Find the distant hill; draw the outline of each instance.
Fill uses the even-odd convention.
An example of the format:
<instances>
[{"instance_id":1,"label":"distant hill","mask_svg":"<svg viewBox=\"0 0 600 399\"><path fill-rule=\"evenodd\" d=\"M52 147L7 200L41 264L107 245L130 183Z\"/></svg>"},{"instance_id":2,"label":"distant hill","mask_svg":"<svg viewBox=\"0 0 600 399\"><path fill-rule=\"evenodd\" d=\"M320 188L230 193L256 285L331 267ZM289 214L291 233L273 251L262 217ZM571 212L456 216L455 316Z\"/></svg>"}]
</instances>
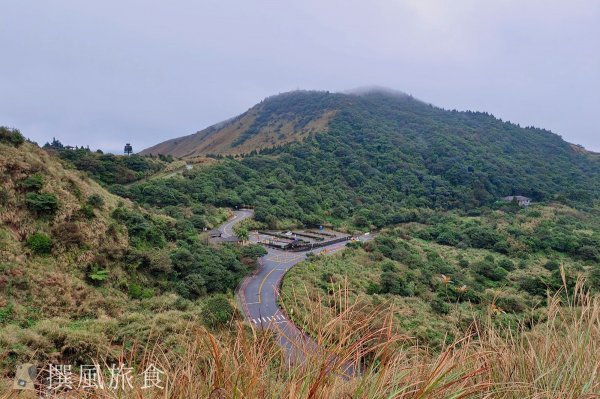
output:
<instances>
[{"instance_id":1,"label":"distant hill","mask_svg":"<svg viewBox=\"0 0 600 399\"><path fill-rule=\"evenodd\" d=\"M299 91L270 97L238 116L207 128L194 134L169 140L143 150L141 154L156 154L172 155L178 157L188 157L215 154L229 155L249 153L254 150L268 148L304 139L311 134L323 132L339 108L339 100L343 99L342 95L323 92L311 92Z\"/></svg>"},{"instance_id":2,"label":"distant hill","mask_svg":"<svg viewBox=\"0 0 600 399\"><path fill-rule=\"evenodd\" d=\"M524 127L498 119L488 113L440 109L402 93L376 89L347 94L299 91L270 97L235 119L192 136L161 144L145 151L149 154L162 146L168 154L187 155L205 152L219 153L214 137L228 138L225 153L258 151L233 162L225 162L189 175L190 185L178 181L162 183L161 191L172 189L180 195L201 199L219 206L254 205L257 209L256 217L260 220L290 219L310 223L325 219L335 222L353 216L358 225L375 220L378 226L405 220L406 208L472 209L484 205L491 205L504 196L523 195L535 201L556 201L574 204L590 204L600 196L600 160L580 147L570 144L557 135L544 129ZM141 200L144 195L141 187L130 195ZM272 142L266 141L267 131L275 137ZM272 148L264 148L256 142L272 144ZM226 135L235 126L235 135Z\"/></svg>"}]
</instances>

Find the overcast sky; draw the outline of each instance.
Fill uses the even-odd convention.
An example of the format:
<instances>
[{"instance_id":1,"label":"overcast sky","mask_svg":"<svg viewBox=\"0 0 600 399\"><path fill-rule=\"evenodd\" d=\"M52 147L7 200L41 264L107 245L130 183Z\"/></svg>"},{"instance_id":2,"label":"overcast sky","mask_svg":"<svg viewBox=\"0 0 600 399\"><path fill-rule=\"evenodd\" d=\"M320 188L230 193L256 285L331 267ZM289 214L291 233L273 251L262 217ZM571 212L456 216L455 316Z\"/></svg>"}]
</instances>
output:
<instances>
[{"instance_id":1,"label":"overcast sky","mask_svg":"<svg viewBox=\"0 0 600 399\"><path fill-rule=\"evenodd\" d=\"M570 141L600 152L600 1L592 0L438 0L318 0L280 1L180 0L161 1L3 0L0 5L0 124L17 127L28 137L42 144L55 136L64 143L120 152L128 140L137 151L163 140L191 133L242 112L266 96L299 88L342 91L360 86L379 85L397 89L444 108L487 111L503 119L550 129Z\"/></svg>"}]
</instances>

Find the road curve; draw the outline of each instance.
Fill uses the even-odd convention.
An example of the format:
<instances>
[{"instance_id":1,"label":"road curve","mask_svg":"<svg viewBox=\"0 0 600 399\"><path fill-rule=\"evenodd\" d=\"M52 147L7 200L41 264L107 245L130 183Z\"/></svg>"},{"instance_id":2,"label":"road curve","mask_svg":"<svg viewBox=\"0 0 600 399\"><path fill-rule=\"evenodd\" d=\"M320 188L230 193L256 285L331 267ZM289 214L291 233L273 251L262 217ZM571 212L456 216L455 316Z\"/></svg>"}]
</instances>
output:
<instances>
[{"instance_id":1,"label":"road curve","mask_svg":"<svg viewBox=\"0 0 600 399\"><path fill-rule=\"evenodd\" d=\"M226 238L231 237L235 235L233 231L233 226L238 223L245 219L252 217L255 211L248 209L244 209L240 210L237 210L233 212L234 215L224 223L217 228L221 233L221 237Z\"/></svg>"},{"instance_id":2,"label":"road curve","mask_svg":"<svg viewBox=\"0 0 600 399\"><path fill-rule=\"evenodd\" d=\"M267 329L275 332L279 343L284 350L289 363L296 363L303 360L305 353L313 352L319 348L318 344L311 338L301 331L294 323L290 321L278 305L279 289L282 280L286 272L296 264L306 259L307 253L312 251L290 252L267 248L268 253L259 259L260 266L254 274L245 278L240 285L237 292L239 301L246 319L254 328ZM232 227L240 221L253 215L253 211L249 210L234 211L234 216L220 228L223 235L233 235ZM347 243L343 242L312 250L315 254L326 250L329 254L343 249ZM354 374L352 369L345 370L346 374ZM370 239L370 236L362 236L362 240Z\"/></svg>"}]
</instances>

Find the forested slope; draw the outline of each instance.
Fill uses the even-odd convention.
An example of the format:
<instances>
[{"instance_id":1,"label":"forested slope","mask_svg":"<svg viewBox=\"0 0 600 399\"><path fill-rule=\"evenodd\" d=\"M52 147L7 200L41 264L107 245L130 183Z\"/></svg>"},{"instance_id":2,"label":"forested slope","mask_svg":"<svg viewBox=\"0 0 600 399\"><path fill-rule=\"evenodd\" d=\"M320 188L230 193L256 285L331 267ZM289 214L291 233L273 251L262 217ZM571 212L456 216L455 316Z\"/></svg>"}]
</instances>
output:
<instances>
[{"instance_id":1,"label":"forested slope","mask_svg":"<svg viewBox=\"0 0 600 399\"><path fill-rule=\"evenodd\" d=\"M142 184L127 191L116 187L119 193L143 202L155 203L160 201L145 194L155 190L152 186L159 185L166 198L175 197L225 206L253 205L258 219L272 224L283 219L312 223L327 221L337 224L348 221L359 227L388 225L411 219L411 209L426 207L436 209L470 209L492 205L504 195L523 195L532 198L534 202L555 201L583 207L591 205L600 196L600 161L547 130L523 127L497 119L487 113L448 111L426 104L409 96L376 91L360 95L338 94L319 92L294 92L264 100L259 119L272 121L282 116L310 120L321 111L334 110L335 114L321 133L312 133L302 141L260 151L236 160L225 160L217 165L186 174L185 178ZM249 129L245 133L250 139L255 133Z\"/></svg>"}]
</instances>

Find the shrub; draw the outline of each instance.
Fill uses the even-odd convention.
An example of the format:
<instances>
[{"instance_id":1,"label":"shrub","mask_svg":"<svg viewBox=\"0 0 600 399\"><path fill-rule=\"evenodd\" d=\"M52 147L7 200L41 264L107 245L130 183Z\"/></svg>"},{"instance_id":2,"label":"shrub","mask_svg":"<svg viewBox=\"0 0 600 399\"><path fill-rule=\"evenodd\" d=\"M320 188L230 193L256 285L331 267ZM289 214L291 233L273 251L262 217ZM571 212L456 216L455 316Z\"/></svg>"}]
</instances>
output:
<instances>
[{"instance_id":1,"label":"shrub","mask_svg":"<svg viewBox=\"0 0 600 399\"><path fill-rule=\"evenodd\" d=\"M84 204L86 205L82 205L79 212L80 212L82 216L89 220L94 218L95 216L94 210L92 206L88 204Z\"/></svg>"},{"instance_id":2,"label":"shrub","mask_svg":"<svg viewBox=\"0 0 600 399\"><path fill-rule=\"evenodd\" d=\"M146 299L151 298L154 294L153 290L150 288L144 288L140 285L139 284L131 283L128 288L128 292L129 296L133 299Z\"/></svg>"},{"instance_id":3,"label":"shrub","mask_svg":"<svg viewBox=\"0 0 600 399\"><path fill-rule=\"evenodd\" d=\"M9 199L9 195L8 190L4 189L5 188L0 188L0 205L5 205L7 204Z\"/></svg>"},{"instance_id":4,"label":"shrub","mask_svg":"<svg viewBox=\"0 0 600 399\"><path fill-rule=\"evenodd\" d=\"M105 269L100 269L97 267L93 267L89 272L87 276L91 283L95 285L99 285L100 284L107 279L108 275L108 271Z\"/></svg>"},{"instance_id":5,"label":"shrub","mask_svg":"<svg viewBox=\"0 0 600 399\"><path fill-rule=\"evenodd\" d=\"M510 259L504 258L499 261L499 266L504 269L508 271L512 271L515 269L515 265L514 264Z\"/></svg>"},{"instance_id":6,"label":"shrub","mask_svg":"<svg viewBox=\"0 0 600 399\"><path fill-rule=\"evenodd\" d=\"M451 309L449 304L446 303L442 298L438 297L437 297L433 300L432 300L430 305L433 311L438 314L443 315L445 315L449 313Z\"/></svg>"},{"instance_id":7,"label":"shrub","mask_svg":"<svg viewBox=\"0 0 600 399\"><path fill-rule=\"evenodd\" d=\"M382 293L388 293L396 295L405 296L410 296L414 295L414 291L412 288L403 277L396 273L391 271L386 271L381 274L381 280L380 285Z\"/></svg>"},{"instance_id":8,"label":"shrub","mask_svg":"<svg viewBox=\"0 0 600 399\"><path fill-rule=\"evenodd\" d=\"M100 195L96 194L93 194L89 196L87 200L87 204L94 208L102 208L104 204L104 200Z\"/></svg>"},{"instance_id":9,"label":"shrub","mask_svg":"<svg viewBox=\"0 0 600 399\"><path fill-rule=\"evenodd\" d=\"M59 204L57 199L54 195L46 193L28 193L26 197L26 204L29 209L35 213L39 215L53 215L58 209Z\"/></svg>"},{"instance_id":10,"label":"shrub","mask_svg":"<svg viewBox=\"0 0 600 399\"><path fill-rule=\"evenodd\" d=\"M28 237L27 244L35 254L47 254L51 252L52 248L52 239L43 233L37 232Z\"/></svg>"},{"instance_id":11,"label":"shrub","mask_svg":"<svg viewBox=\"0 0 600 399\"><path fill-rule=\"evenodd\" d=\"M206 281L202 275L198 273L193 273L186 276L183 280L183 287L182 295L188 299L195 299L201 296L205 296L207 292Z\"/></svg>"},{"instance_id":12,"label":"shrub","mask_svg":"<svg viewBox=\"0 0 600 399\"><path fill-rule=\"evenodd\" d=\"M550 271L558 270L560 266L560 264L558 261L554 260L550 260L546 262L543 267Z\"/></svg>"},{"instance_id":13,"label":"shrub","mask_svg":"<svg viewBox=\"0 0 600 399\"><path fill-rule=\"evenodd\" d=\"M6 127L0 125L0 142L12 145L16 147L20 146L25 140L25 139L19 130Z\"/></svg>"},{"instance_id":14,"label":"shrub","mask_svg":"<svg viewBox=\"0 0 600 399\"><path fill-rule=\"evenodd\" d=\"M595 261L599 261L600 259L600 251L595 247L590 245L586 245L581 247L578 252L580 257L585 260Z\"/></svg>"},{"instance_id":15,"label":"shrub","mask_svg":"<svg viewBox=\"0 0 600 399\"><path fill-rule=\"evenodd\" d=\"M21 188L22 186L25 190L34 191L38 191L43 187L44 181L43 177L40 173L36 173L28 177L21 182Z\"/></svg>"},{"instance_id":16,"label":"shrub","mask_svg":"<svg viewBox=\"0 0 600 399\"><path fill-rule=\"evenodd\" d=\"M234 309L226 296L222 294L218 294L206 300L201 313L202 318L208 327L215 328L224 326L231 321L234 315Z\"/></svg>"}]
</instances>

